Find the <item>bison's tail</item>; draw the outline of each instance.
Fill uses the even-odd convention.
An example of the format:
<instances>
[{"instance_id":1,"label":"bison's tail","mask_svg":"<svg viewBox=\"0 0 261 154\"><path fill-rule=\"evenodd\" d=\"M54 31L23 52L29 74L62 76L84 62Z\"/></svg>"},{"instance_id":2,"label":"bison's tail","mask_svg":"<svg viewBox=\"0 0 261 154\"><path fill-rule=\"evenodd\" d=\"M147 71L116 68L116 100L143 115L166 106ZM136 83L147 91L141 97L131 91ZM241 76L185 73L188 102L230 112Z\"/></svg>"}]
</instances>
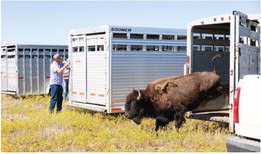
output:
<instances>
[{"instance_id":1,"label":"bison's tail","mask_svg":"<svg viewBox=\"0 0 261 154\"><path fill-rule=\"evenodd\" d=\"M212 59L212 66L213 72L217 73L216 72L216 68L214 62L216 58L222 58L224 53L220 52L219 53L215 55Z\"/></svg>"}]
</instances>

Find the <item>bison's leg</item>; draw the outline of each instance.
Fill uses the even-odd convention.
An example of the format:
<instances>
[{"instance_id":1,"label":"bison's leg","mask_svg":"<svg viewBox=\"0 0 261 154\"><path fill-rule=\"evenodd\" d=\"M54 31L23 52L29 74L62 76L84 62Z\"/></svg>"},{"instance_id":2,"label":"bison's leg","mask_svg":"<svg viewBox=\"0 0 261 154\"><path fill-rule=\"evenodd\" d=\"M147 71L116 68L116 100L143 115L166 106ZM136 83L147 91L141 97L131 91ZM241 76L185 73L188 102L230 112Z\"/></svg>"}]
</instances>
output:
<instances>
[{"instance_id":1,"label":"bison's leg","mask_svg":"<svg viewBox=\"0 0 261 154\"><path fill-rule=\"evenodd\" d=\"M177 111L176 112L174 116L175 122L175 126L177 130L181 127L182 124L186 122L184 115L185 117L185 111L183 110L179 110Z\"/></svg>"},{"instance_id":2,"label":"bison's leg","mask_svg":"<svg viewBox=\"0 0 261 154\"><path fill-rule=\"evenodd\" d=\"M158 116L156 119L156 126L155 131L158 131L159 129L159 127L161 127L165 126L170 122L168 118L163 116Z\"/></svg>"}]
</instances>

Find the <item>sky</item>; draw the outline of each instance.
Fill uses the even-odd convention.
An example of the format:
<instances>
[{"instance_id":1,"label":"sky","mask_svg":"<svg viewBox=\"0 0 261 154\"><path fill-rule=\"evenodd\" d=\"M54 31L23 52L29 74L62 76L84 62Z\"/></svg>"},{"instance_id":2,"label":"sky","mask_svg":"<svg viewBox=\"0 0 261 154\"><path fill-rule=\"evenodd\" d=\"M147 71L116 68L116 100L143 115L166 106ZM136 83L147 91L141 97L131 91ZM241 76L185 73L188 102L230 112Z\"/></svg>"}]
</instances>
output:
<instances>
[{"instance_id":1,"label":"sky","mask_svg":"<svg viewBox=\"0 0 261 154\"><path fill-rule=\"evenodd\" d=\"M234 10L249 14L260 14L260 5L259 1L163 1L165 2L159 1L35 1L1 1L1 43L22 43L45 44L67 44L69 30L93 26L108 25L143 26L150 27L169 27L186 28L188 23L194 20L210 16L230 13Z\"/></svg>"}]
</instances>

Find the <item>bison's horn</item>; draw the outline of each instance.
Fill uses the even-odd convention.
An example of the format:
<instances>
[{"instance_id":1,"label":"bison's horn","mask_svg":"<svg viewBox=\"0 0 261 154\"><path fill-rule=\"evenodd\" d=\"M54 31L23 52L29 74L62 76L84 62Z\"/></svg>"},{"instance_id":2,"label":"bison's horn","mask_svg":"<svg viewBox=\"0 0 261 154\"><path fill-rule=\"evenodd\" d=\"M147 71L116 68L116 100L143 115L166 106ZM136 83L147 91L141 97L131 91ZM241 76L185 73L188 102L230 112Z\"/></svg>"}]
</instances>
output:
<instances>
[{"instance_id":1,"label":"bison's horn","mask_svg":"<svg viewBox=\"0 0 261 154\"><path fill-rule=\"evenodd\" d=\"M141 100L142 97L141 94L140 90L138 88L138 95L137 100Z\"/></svg>"}]
</instances>

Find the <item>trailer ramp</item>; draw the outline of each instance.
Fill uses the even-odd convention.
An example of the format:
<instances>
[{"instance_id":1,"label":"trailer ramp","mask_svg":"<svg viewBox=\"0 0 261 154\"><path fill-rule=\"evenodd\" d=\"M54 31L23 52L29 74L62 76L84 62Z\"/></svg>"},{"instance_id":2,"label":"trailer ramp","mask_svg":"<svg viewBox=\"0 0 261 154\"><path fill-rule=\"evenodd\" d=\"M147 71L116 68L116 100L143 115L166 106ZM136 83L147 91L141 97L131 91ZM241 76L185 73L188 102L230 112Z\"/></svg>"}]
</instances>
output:
<instances>
[{"instance_id":1,"label":"trailer ramp","mask_svg":"<svg viewBox=\"0 0 261 154\"><path fill-rule=\"evenodd\" d=\"M229 111L227 110L222 110L224 111L219 111L203 112L193 113L188 115L187 117L190 118L203 120L212 121L218 122L229 123Z\"/></svg>"}]
</instances>

